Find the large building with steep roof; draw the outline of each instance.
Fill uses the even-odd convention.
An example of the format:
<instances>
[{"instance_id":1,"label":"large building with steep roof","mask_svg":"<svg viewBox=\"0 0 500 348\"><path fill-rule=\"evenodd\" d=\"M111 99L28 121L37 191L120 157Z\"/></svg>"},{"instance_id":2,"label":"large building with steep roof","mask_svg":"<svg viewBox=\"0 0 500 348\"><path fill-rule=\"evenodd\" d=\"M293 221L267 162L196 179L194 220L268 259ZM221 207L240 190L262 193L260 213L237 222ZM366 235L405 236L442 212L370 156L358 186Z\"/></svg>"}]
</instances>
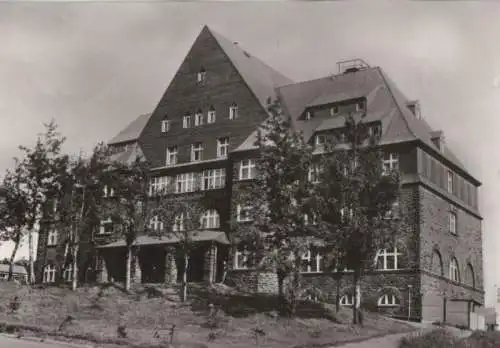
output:
<instances>
[{"instance_id":1,"label":"large building with steep roof","mask_svg":"<svg viewBox=\"0 0 500 348\"><path fill-rule=\"evenodd\" d=\"M266 106L278 97L286 114L291 117L293 126L312 144L321 144L326 133L343 128L343 115L352 111L381 136L380 145L385 152L384 165L389 168L398 168L402 175L402 192L399 203L411 222L411 228L401 233L400 241L406 247L380 251L377 257L377 268L364 276L364 304L399 317L430 321L446 321L467 326L470 319L469 313L484 301L481 217L479 212L477 191L481 183L474 178L447 146L442 131L433 130L421 114L418 101L408 99L379 67L371 67L362 61L340 62L338 74L303 82L294 82L248 52L239 44L229 40L205 26L190 49L164 94L151 114L141 116L129 125L109 143L118 159L128 161L139 155L144 156L152 165L151 195L173 182L176 194L188 197L196 192L204 191L206 209L197 239L198 247L192 252L189 273L189 281L225 282L249 291L266 292L277 290L274 275L247 267L244 251L229 248L231 218L245 224L244 209L235 203L240 184L255 177L256 129L268 116ZM182 267L171 253L176 240L142 237L136 243L139 248L138 259L134 262L136 281L149 282L174 282L179 279L177 269ZM304 255L303 281L306 287L328 299L334 299L339 278L323 272L321 251L312 251ZM115 258L124 256L122 242L105 243L112 230L104 221L99 237L98 278L120 280L124 275L124 265ZM340 271L341 305L351 305L353 301L349 270ZM158 225L159 221L152 221L152 228Z\"/></svg>"}]
</instances>

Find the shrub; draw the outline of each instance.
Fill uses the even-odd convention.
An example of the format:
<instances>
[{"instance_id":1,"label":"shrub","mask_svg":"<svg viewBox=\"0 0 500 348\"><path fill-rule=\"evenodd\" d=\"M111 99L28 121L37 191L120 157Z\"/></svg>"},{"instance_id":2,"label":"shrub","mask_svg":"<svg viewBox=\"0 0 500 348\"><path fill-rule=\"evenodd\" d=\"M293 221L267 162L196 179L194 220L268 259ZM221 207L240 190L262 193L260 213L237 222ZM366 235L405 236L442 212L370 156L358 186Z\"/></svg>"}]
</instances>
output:
<instances>
[{"instance_id":1,"label":"shrub","mask_svg":"<svg viewBox=\"0 0 500 348\"><path fill-rule=\"evenodd\" d=\"M430 332L424 334L420 333L419 334L415 334L402 338L399 343L399 348L451 348L466 347L461 344L459 340L454 337L451 333L446 330L441 329L437 329Z\"/></svg>"},{"instance_id":2,"label":"shrub","mask_svg":"<svg viewBox=\"0 0 500 348\"><path fill-rule=\"evenodd\" d=\"M14 298L10 301L9 306L9 307L11 313L16 313L20 307L21 305L21 301L18 296L14 296Z\"/></svg>"},{"instance_id":3,"label":"shrub","mask_svg":"<svg viewBox=\"0 0 500 348\"><path fill-rule=\"evenodd\" d=\"M490 331L476 331L470 336L464 340L468 347L473 348L493 348L500 347L500 332Z\"/></svg>"}]
</instances>

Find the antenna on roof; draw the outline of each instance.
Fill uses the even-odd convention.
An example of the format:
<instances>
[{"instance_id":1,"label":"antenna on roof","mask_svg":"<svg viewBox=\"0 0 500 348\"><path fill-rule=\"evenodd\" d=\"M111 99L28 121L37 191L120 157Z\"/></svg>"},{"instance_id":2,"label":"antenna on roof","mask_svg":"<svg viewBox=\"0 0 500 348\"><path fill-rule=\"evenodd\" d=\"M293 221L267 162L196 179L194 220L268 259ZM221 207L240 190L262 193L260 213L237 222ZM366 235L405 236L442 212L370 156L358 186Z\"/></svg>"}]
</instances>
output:
<instances>
[{"instance_id":1,"label":"antenna on roof","mask_svg":"<svg viewBox=\"0 0 500 348\"><path fill-rule=\"evenodd\" d=\"M357 72L357 71L366 69L370 67L368 63L361 59L351 59L349 60L345 60L337 62L338 72L338 74L343 74Z\"/></svg>"}]
</instances>

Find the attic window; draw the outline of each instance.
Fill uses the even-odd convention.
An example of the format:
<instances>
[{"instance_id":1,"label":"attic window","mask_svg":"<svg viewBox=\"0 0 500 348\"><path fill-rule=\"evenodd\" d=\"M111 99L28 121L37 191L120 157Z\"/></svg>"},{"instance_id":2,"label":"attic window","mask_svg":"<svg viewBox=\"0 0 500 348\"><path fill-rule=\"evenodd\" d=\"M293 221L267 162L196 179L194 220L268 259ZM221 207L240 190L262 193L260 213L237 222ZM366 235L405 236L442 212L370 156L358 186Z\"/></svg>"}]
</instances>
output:
<instances>
[{"instance_id":1,"label":"attic window","mask_svg":"<svg viewBox=\"0 0 500 348\"><path fill-rule=\"evenodd\" d=\"M170 129L170 120L169 120L166 118L162 120L161 125L161 132L163 133L167 133Z\"/></svg>"},{"instance_id":2,"label":"attic window","mask_svg":"<svg viewBox=\"0 0 500 348\"><path fill-rule=\"evenodd\" d=\"M365 103L362 101L358 101L360 102L357 102L356 106L356 110L357 112L362 111L365 109Z\"/></svg>"},{"instance_id":3,"label":"attic window","mask_svg":"<svg viewBox=\"0 0 500 348\"><path fill-rule=\"evenodd\" d=\"M233 102L229 108L229 119L232 120L236 119L238 116L238 106L234 103Z\"/></svg>"},{"instance_id":4,"label":"attic window","mask_svg":"<svg viewBox=\"0 0 500 348\"><path fill-rule=\"evenodd\" d=\"M315 144L316 146L320 146L324 145L325 141L325 136L323 135L316 135L315 140Z\"/></svg>"},{"instance_id":5,"label":"attic window","mask_svg":"<svg viewBox=\"0 0 500 348\"><path fill-rule=\"evenodd\" d=\"M197 74L197 81L199 84L203 84L205 82L206 78L206 72L204 68L205 67L201 67L198 73Z\"/></svg>"},{"instance_id":6,"label":"attic window","mask_svg":"<svg viewBox=\"0 0 500 348\"><path fill-rule=\"evenodd\" d=\"M197 126L203 125L203 114L201 110L198 110L195 115L194 123L196 127Z\"/></svg>"},{"instance_id":7,"label":"attic window","mask_svg":"<svg viewBox=\"0 0 500 348\"><path fill-rule=\"evenodd\" d=\"M210 107L207 115L208 123L214 123L216 118L216 111L214 106L213 105L211 106Z\"/></svg>"},{"instance_id":8,"label":"attic window","mask_svg":"<svg viewBox=\"0 0 500 348\"><path fill-rule=\"evenodd\" d=\"M338 114L339 112L339 108L338 106L334 106L330 108L330 116L334 116Z\"/></svg>"},{"instance_id":9,"label":"attic window","mask_svg":"<svg viewBox=\"0 0 500 348\"><path fill-rule=\"evenodd\" d=\"M313 118L314 115L312 111L307 111L306 114L305 119L307 120L311 120L309 119Z\"/></svg>"}]
</instances>

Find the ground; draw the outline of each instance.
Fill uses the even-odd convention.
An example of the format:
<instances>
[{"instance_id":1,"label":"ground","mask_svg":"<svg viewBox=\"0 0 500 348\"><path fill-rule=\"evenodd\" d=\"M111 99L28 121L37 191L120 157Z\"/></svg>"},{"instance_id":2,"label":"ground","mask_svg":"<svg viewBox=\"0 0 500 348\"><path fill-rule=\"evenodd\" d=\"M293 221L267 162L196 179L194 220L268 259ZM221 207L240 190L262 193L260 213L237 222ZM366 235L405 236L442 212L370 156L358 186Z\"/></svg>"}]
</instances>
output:
<instances>
[{"instance_id":1,"label":"ground","mask_svg":"<svg viewBox=\"0 0 500 348\"><path fill-rule=\"evenodd\" d=\"M350 323L350 310L344 310L336 314L331 306L310 303L299 306L298 319L279 319L275 310L276 298L248 296L222 286L211 287L193 286L190 292L190 300L185 304L180 303L174 290L142 286L129 293L114 285L81 287L75 292L59 287L32 289L9 283L1 282L0 287L0 319L6 332L6 323L25 325L23 335L34 335L33 331L38 331L37 336L55 337L60 336L72 337L73 341L87 341L129 344L138 347L170 341L171 326L175 325L173 341L196 347L281 347L309 347L322 346L393 333L407 332L416 329L411 325L374 314L366 313L363 328L353 327ZM14 296L19 296L20 305L15 313L10 313ZM119 338L119 326L126 333L126 337Z\"/></svg>"}]
</instances>

